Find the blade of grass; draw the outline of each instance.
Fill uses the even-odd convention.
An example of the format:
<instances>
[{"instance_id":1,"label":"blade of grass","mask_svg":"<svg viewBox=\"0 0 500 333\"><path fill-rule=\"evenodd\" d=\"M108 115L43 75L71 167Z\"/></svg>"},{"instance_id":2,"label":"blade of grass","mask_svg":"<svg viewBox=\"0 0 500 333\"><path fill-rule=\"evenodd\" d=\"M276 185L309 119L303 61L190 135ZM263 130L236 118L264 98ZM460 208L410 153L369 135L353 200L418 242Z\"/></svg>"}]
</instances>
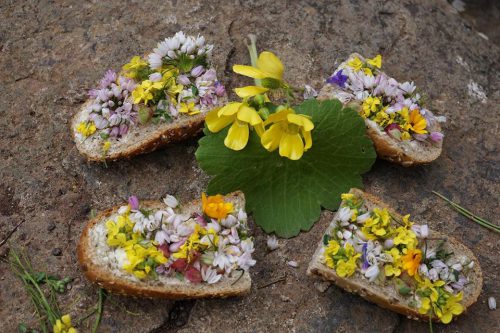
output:
<instances>
[{"instance_id":1,"label":"blade of grass","mask_svg":"<svg viewBox=\"0 0 500 333\"><path fill-rule=\"evenodd\" d=\"M498 226L474 214L468 210L447 198L443 195L435 191L431 192L438 196L449 204L456 210L461 214L480 225L495 232L500 233L500 226Z\"/></svg>"},{"instance_id":2,"label":"blade of grass","mask_svg":"<svg viewBox=\"0 0 500 333\"><path fill-rule=\"evenodd\" d=\"M102 317L103 306L104 300L106 296L104 289L100 288L99 291L98 301L97 308L97 312L96 319L94 325L92 329L92 333L96 333L101 321Z\"/></svg>"}]
</instances>

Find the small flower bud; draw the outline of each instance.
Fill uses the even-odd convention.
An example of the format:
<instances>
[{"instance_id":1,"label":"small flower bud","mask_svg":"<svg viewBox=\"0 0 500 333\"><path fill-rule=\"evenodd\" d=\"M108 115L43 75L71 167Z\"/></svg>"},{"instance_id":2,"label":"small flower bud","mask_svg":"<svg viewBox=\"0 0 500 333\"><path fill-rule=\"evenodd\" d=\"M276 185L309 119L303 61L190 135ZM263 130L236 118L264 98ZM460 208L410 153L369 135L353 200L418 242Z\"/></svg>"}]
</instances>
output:
<instances>
[{"instance_id":1,"label":"small flower bud","mask_svg":"<svg viewBox=\"0 0 500 333\"><path fill-rule=\"evenodd\" d=\"M268 236L267 241L267 247L269 251L273 251L277 249L279 246L278 240L277 240L276 236L272 235L273 236Z\"/></svg>"},{"instance_id":2,"label":"small flower bud","mask_svg":"<svg viewBox=\"0 0 500 333\"><path fill-rule=\"evenodd\" d=\"M490 310L495 310L496 308L496 299L493 297L489 297L488 300L488 306Z\"/></svg>"},{"instance_id":3,"label":"small flower bud","mask_svg":"<svg viewBox=\"0 0 500 333\"><path fill-rule=\"evenodd\" d=\"M204 70L204 67L200 65L195 67L191 70L191 76L196 77L197 77L203 74Z\"/></svg>"}]
</instances>

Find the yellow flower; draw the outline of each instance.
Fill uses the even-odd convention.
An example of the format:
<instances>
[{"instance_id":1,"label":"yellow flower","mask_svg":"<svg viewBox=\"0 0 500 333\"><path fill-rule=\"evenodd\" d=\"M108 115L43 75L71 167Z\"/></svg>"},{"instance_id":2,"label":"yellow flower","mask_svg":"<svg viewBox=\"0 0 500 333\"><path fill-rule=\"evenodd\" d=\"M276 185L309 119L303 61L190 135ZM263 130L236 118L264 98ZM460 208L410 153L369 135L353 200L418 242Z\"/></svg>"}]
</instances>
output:
<instances>
[{"instance_id":1,"label":"yellow flower","mask_svg":"<svg viewBox=\"0 0 500 333\"><path fill-rule=\"evenodd\" d=\"M259 86L247 86L245 87L239 88L235 88L234 90L237 95L242 98L247 98L262 94L268 91L270 89Z\"/></svg>"},{"instance_id":2,"label":"yellow flower","mask_svg":"<svg viewBox=\"0 0 500 333\"><path fill-rule=\"evenodd\" d=\"M356 265L355 260L349 259L351 260L345 261L341 259L337 262L336 269L336 274L341 277L347 277L353 275L356 269Z\"/></svg>"},{"instance_id":3,"label":"yellow flower","mask_svg":"<svg viewBox=\"0 0 500 333\"><path fill-rule=\"evenodd\" d=\"M148 65L147 61L143 60L140 56L134 56L129 63L125 64L122 68L124 77L125 76L133 79L137 78L138 74L139 71L147 67Z\"/></svg>"},{"instance_id":4,"label":"yellow flower","mask_svg":"<svg viewBox=\"0 0 500 333\"><path fill-rule=\"evenodd\" d=\"M271 127L264 132L261 137L261 144L269 151L275 151L279 146L279 155L293 160L297 160L301 158L304 152L311 148L312 144L311 132L314 127L313 123L307 115L295 114L294 110L289 108L270 115L266 121L266 124L272 123Z\"/></svg>"},{"instance_id":5,"label":"yellow flower","mask_svg":"<svg viewBox=\"0 0 500 333\"><path fill-rule=\"evenodd\" d=\"M427 132L426 128L427 124L425 118L421 115L419 109L415 109L410 113L409 118L410 129L414 132L418 134L426 134Z\"/></svg>"},{"instance_id":6,"label":"yellow flower","mask_svg":"<svg viewBox=\"0 0 500 333\"><path fill-rule=\"evenodd\" d=\"M370 68L366 67L364 69L363 67L363 72L368 76L373 76L372 70Z\"/></svg>"},{"instance_id":7,"label":"yellow flower","mask_svg":"<svg viewBox=\"0 0 500 333\"><path fill-rule=\"evenodd\" d=\"M368 96L363 102L362 106L363 112L363 116L365 117L369 117L372 112L376 112L381 104L380 98L376 97Z\"/></svg>"},{"instance_id":8,"label":"yellow flower","mask_svg":"<svg viewBox=\"0 0 500 333\"><path fill-rule=\"evenodd\" d=\"M354 199L355 195L354 197L354 194L348 193L344 193L342 194L341 195L341 199L346 201Z\"/></svg>"},{"instance_id":9,"label":"yellow flower","mask_svg":"<svg viewBox=\"0 0 500 333\"><path fill-rule=\"evenodd\" d=\"M88 122L87 122L84 121L79 123L76 129L77 132L81 134L85 137L87 137L95 133L96 131L96 127L94 123L90 121Z\"/></svg>"},{"instance_id":10,"label":"yellow flower","mask_svg":"<svg viewBox=\"0 0 500 333\"><path fill-rule=\"evenodd\" d=\"M179 113L185 113L190 115L194 115L200 113L201 111L195 107L195 103L194 102L191 102L187 103L180 103Z\"/></svg>"},{"instance_id":11,"label":"yellow flower","mask_svg":"<svg viewBox=\"0 0 500 333\"><path fill-rule=\"evenodd\" d=\"M389 254L390 254L392 258L392 263L389 263L384 266L385 274L388 277L393 275L395 276L399 276L402 272L400 268L401 268L402 263L401 262L401 255L399 250L395 247L394 247L384 253Z\"/></svg>"},{"instance_id":12,"label":"yellow flower","mask_svg":"<svg viewBox=\"0 0 500 333\"><path fill-rule=\"evenodd\" d=\"M331 268L335 268L335 263L333 258L338 252L340 248L340 246L338 242L334 240L330 240L327 245L325 249L324 256L326 265Z\"/></svg>"},{"instance_id":13,"label":"yellow flower","mask_svg":"<svg viewBox=\"0 0 500 333\"><path fill-rule=\"evenodd\" d=\"M219 194L214 196L206 196L205 193L202 193L202 208L204 213L211 218L215 218L219 220L226 218L228 214L234 210L233 204L229 202L225 202L223 196Z\"/></svg>"},{"instance_id":14,"label":"yellow flower","mask_svg":"<svg viewBox=\"0 0 500 333\"><path fill-rule=\"evenodd\" d=\"M422 259L422 254L421 250L417 249L409 249L406 255L402 256L403 268L405 270L408 272L408 275L413 276L417 273L417 271Z\"/></svg>"},{"instance_id":15,"label":"yellow flower","mask_svg":"<svg viewBox=\"0 0 500 333\"><path fill-rule=\"evenodd\" d=\"M163 252L159 251L150 241L146 244L142 244L137 243L130 245L125 248L126 253L128 262L123 265L123 269L130 273L134 274L137 278L142 279L148 276L148 275L152 270L155 266L152 267L151 265L163 264L167 262L167 258L163 254Z\"/></svg>"},{"instance_id":16,"label":"yellow flower","mask_svg":"<svg viewBox=\"0 0 500 333\"><path fill-rule=\"evenodd\" d=\"M200 243L201 237L206 234L206 230L198 224L196 224L193 232L180 248L179 251L174 253L173 256L174 258L178 259L182 258L187 260L188 263L192 261L196 252L202 252L200 247L204 245Z\"/></svg>"},{"instance_id":17,"label":"yellow flower","mask_svg":"<svg viewBox=\"0 0 500 333\"><path fill-rule=\"evenodd\" d=\"M263 121L255 109L251 107L245 102L232 102L219 109L215 109L209 112L206 117L206 122L208 129L212 132L218 132L227 126L232 123L224 142L227 147L234 150L240 150L244 148L248 142L249 134L249 125L254 127L258 135L262 134L264 130Z\"/></svg>"},{"instance_id":18,"label":"yellow flower","mask_svg":"<svg viewBox=\"0 0 500 333\"><path fill-rule=\"evenodd\" d=\"M456 295L450 295L446 303L443 307L441 311L442 311L440 318L441 322L445 324L446 324L450 323L453 317L454 314L455 316L460 314L464 311L464 307L459 303L462 299L463 297L463 293L461 292Z\"/></svg>"},{"instance_id":19,"label":"yellow flower","mask_svg":"<svg viewBox=\"0 0 500 333\"><path fill-rule=\"evenodd\" d=\"M403 140L407 140L411 139L411 135L408 133L410 132L404 131L402 132L401 133L401 139Z\"/></svg>"},{"instance_id":20,"label":"yellow flower","mask_svg":"<svg viewBox=\"0 0 500 333\"><path fill-rule=\"evenodd\" d=\"M111 146L111 142L108 140L104 142L103 145L103 152L106 153L110 150Z\"/></svg>"},{"instance_id":21,"label":"yellow flower","mask_svg":"<svg viewBox=\"0 0 500 333\"><path fill-rule=\"evenodd\" d=\"M372 66L377 68L380 69L382 64L382 57L380 54L371 59L367 59L367 63Z\"/></svg>"},{"instance_id":22,"label":"yellow flower","mask_svg":"<svg viewBox=\"0 0 500 333\"><path fill-rule=\"evenodd\" d=\"M77 333L77 330L73 327L72 326L71 319L70 315L66 314L61 317L61 318L56 320L56 322L53 326L53 332L56 333Z\"/></svg>"},{"instance_id":23,"label":"yellow flower","mask_svg":"<svg viewBox=\"0 0 500 333\"><path fill-rule=\"evenodd\" d=\"M263 51L259 56L257 62L257 67L248 66L242 65L234 65L232 70L236 73L256 79L262 79L271 78L282 82L283 78L284 66L278 57L272 53L267 51Z\"/></svg>"},{"instance_id":24,"label":"yellow flower","mask_svg":"<svg viewBox=\"0 0 500 333\"><path fill-rule=\"evenodd\" d=\"M136 87L132 93L132 95L135 104L142 102L147 105L148 101L152 100L154 96L153 97L153 93L156 90L162 89L164 85L163 81L153 82L149 80L144 80L141 84Z\"/></svg>"},{"instance_id":25,"label":"yellow flower","mask_svg":"<svg viewBox=\"0 0 500 333\"><path fill-rule=\"evenodd\" d=\"M394 243L395 245L399 245L401 244L406 245L407 248L412 249L416 247L418 240L417 242L416 234L411 230L401 226L402 227L399 227L394 230L397 234L394 238Z\"/></svg>"},{"instance_id":26,"label":"yellow flower","mask_svg":"<svg viewBox=\"0 0 500 333\"><path fill-rule=\"evenodd\" d=\"M360 57L355 56L354 58L348 61L347 65L352 68L355 72L360 71L363 66L363 62L358 58Z\"/></svg>"}]
</instances>

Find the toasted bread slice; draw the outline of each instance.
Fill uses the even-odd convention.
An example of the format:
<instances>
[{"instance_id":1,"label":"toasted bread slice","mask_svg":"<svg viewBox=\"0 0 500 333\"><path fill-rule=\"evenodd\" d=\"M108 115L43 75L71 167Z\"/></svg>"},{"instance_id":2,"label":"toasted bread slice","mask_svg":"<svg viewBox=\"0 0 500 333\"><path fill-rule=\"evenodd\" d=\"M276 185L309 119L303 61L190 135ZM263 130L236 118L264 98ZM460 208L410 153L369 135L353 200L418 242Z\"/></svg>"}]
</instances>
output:
<instances>
[{"instance_id":1,"label":"toasted bread slice","mask_svg":"<svg viewBox=\"0 0 500 333\"><path fill-rule=\"evenodd\" d=\"M195 136L200 133L203 127L206 113L202 113L190 116L182 116L169 123L165 123L161 122L157 124L150 122L144 125L140 124L131 127L126 135L118 140L114 139L110 148L104 155L102 147L104 141L97 133L82 140L76 137L74 129L79 123L86 120L88 115L86 110L88 104L92 102L88 100L81 108L71 121L71 132L78 151L90 161L95 161L99 162L108 161L113 161L124 158L130 158L137 155L150 152L174 142L177 142Z\"/></svg>"},{"instance_id":2,"label":"toasted bread slice","mask_svg":"<svg viewBox=\"0 0 500 333\"><path fill-rule=\"evenodd\" d=\"M96 217L89 221L82 233L77 250L78 260L85 275L89 280L112 293L132 296L176 299L205 298L239 296L249 293L251 285L251 277L247 270L243 273L236 272L230 277L225 277L220 281L214 284L200 283L192 283L161 275L156 280L139 280L134 276L110 264L105 253L111 249L106 245L106 235L99 231L99 226L104 225L107 220L117 214L119 207L115 207L99 213ZM245 200L242 192L236 192L225 196L227 202L232 202L235 208L244 208ZM200 211L201 201L197 200L182 206L181 214L191 214ZM165 206L161 201L141 201L141 208L152 209L158 209Z\"/></svg>"},{"instance_id":3,"label":"toasted bread slice","mask_svg":"<svg viewBox=\"0 0 500 333\"><path fill-rule=\"evenodd\" d=\"M385 282L381 285L370 281L357 271L352 276L343 278L337 275L334 269L327 267L323 262L324 244L320 242L309 265L307 274L311 276L318 276L327 281L330 281L349 292L358 294L365 299L380 306L404 315L412 319L428 321L430 317L420 314L416 307L411 307L408 303L408 299L398 293L393 284ZM431 246L432 239L445 239L444 249L448 252L452 252L456 255L465 257L473 261L474 265L467 275L469 282L463 289L463 300L460 302L465 309L475 303L480 295L483 283L482 273L479 262L470 249L452 237L431 230L429 233L429 246ZM369 210L375 207L382 208L387 208L392 216L401 220L402 216L376 197L357 189L351 189L350 193L363 198L366 206ZM335 221L339 213L337 213L333 220ZM433 317L433 321L437 321L437 317ZM328 231L332 226L331 224Z\"/></svg>"},{"instance_id":4,"label":"toasted bread slice","mask_svg":"<svg viewBox=\"0 0 500 333\"><path fill-rule=\"evenodd\" d=\"M433 144L416 140L399 140L387 134L380 126L370 119L365 119L366 126L368 135L372 140L378 156L383 159L408 167L409 166L430 163L439 157L442 151L442 140ZM344 91L342 88L327 83L320 91L318 95L318 100L324 100L337 98L341 97ZM429 131L434 131L441 132L441 128L438 122L434 122ZM348 59L356 56L363 60L362 56L356 53L352 53ZM339 68L345 66L347 60L339 66Z\"/></svg>"}]
</instances>

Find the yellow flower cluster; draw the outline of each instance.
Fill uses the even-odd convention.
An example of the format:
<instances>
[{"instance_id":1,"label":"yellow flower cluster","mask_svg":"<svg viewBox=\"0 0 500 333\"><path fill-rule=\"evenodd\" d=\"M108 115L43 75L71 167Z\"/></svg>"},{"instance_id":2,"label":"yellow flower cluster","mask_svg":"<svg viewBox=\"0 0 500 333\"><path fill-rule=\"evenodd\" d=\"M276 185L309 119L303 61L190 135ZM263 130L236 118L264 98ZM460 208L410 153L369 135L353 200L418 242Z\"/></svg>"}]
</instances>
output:
<instances>
[{"instance_id":1,"label":"yellow flower cluster","mask_svg":"<svg viewBox=\"0 0 500 333\"><path fill-rule=\"evenodd\" d=\"M53 326L53 333L77 333L77 330L72 326L71 319L70 315L66 314L67 315L63 315L59 320L58 318L56 322Z\"/></svg>"},{"instance_id":2,"label":"yellow flower cluster","mask_svg":"<svg viewBox=\"0 0 500 333\"><path fill-rule=\"evenodd\" d=\"M177 105L177 101L176 97L179 92L182 91L183 87L182 85L176 83L174 75L177 73L175 69L169 69L162 72L162 76L161 80L154 82L150 80L143 80L132 92L132 96L135 104L143 103L146 105L152 100L154 99L156 94L161 91L166 91L166 95L169 97L170 101L173 105ZM184 112L188 114L188 111Z\"/></svg>"},{"instance_id":3,"label":"yellow flower cluster","mask_svg":"<svg viewBox=\"0 0 500 333\"><path fill-rule=\"evenodd\" d=\"M460 303L463 297L463 291L455 295L446 291L443 287L446 282L439 280L433 283L429 279L419 280L417 294L421 296L419 311L422 314L426 314L430 316L436 316L442 323L447 324L451 322L453 315L460 315L464 310L463 306Z\"/></svg>"},{"instance_id":4,"label":"yellow flower cluster","mask_svg":"<svg viewBox=\"0 0 500 333\"><path fill-rule=\"evenodd\" d=\"M325 249L324 256L326 265L331 268L335 270L337 275L341 277L348 277L354 274L356 270L357 266L357 261L361 256L361 254L356 252L354 248L350 243L346 243L344 247L341 247L339 243L335 240L330 240L327 245Z\"/></svg>"},{"instance_id":5,"label":"yellow flower cluster","mask_svg":"<svg viewBox=\"0 0 500 333\"><path fill-rule=\"evenodd\" d=\"M382 55L378 55L371 59L367 59L365 63L357 56L354 57L347 62L347 65L352 68L355 72L362 70L365 74L369 76L373 76L373 71L376 69L380 69L382 64Z\"/></svg>"},{"instance_id":6,"label":"yellow flower cluster","mask_svg":"<svg viewBox=\"0 0 500 333\"><path fill-rule=\"evenodd\" d=\"M151 241L144 239L140 233L133 233L134 224L129 217L129 211L117 216L116 221L110 220L106 221L107 235L107 244L111 247L118 247L123 248L127 256L127 263L123 264L123 269L141 279L145 278L152 272L157 265L165 263L168 260L164 256Z\"/></svg>"},{"instance_id":7,"label":"yellow flower cluster","mask_svg":"<svg viewBox=\"0 0 500 333\"><path fill-rule=\"evenodd\" d=\"M76 128L76 131L81 134L85 137L87 137L95 133L96 132L96 128L95 124L91 121L81 121Z\"/></svg>"},{"instance_id":8,"label":"yellow flower cluster","mask_svg":"<svg viewBox=\"0 0 500 333\"><path fill-rule=\"evenodd\" d=\"M234 72L256 79L262 79L263 86L249 86L235 89L236 94L243 99L242 102L232 102L218 110L214 110L207 114L206 121L208 129L212 132L218 132L232 123L224 142L226 147L238 151L246 147L249 139L250 129L254 129L261 139L261 143L264 148L271 152L279 148L279 155L296 161L301 158L304 152L311 148L312 142L311 131L315 127L309 116L295 113L292 108L283 106L277 108L277 111L264 120L249 99L253 97L255 102L258 98L261 102L268 101L267 95L262 95L272 89L289 88L283 80L284 65L273 53L265 51L260 54L255 67L240 65L233 66Z\"/></svg>"},{"instance_id":9,"label":"yellow flower cluster","mask_svg":"<svg viewBox=\"0 0 500 333\"><path fill-rule=\"evenodd\" d=\"M129 78L134 79L135 79L139 78L140 74L140 72L146 70L148 67L148 62L140 57L141 56L134 56L129 63L125 64L122 68L122 75Z\"/></svg>"},{"instance_id":10,"label":"yellow flower cluster","mask_svg":"<svg viewBox=\"0 0 500 333\"><path fill-rule=\"evenodd\" d=\"M203 228L198 224L196 224L193 232L190 236L180 248L178 252L175 252L172 256L176 259L186 259L187 263L189 263L194 259L196 259L196 254L200 254L204 252L208 247L215 246L219 241L219 237L216 231L212 228L208 231L204 228ZM209 236L205 239L204 236Z\"/></svg>"}]
</instances>

